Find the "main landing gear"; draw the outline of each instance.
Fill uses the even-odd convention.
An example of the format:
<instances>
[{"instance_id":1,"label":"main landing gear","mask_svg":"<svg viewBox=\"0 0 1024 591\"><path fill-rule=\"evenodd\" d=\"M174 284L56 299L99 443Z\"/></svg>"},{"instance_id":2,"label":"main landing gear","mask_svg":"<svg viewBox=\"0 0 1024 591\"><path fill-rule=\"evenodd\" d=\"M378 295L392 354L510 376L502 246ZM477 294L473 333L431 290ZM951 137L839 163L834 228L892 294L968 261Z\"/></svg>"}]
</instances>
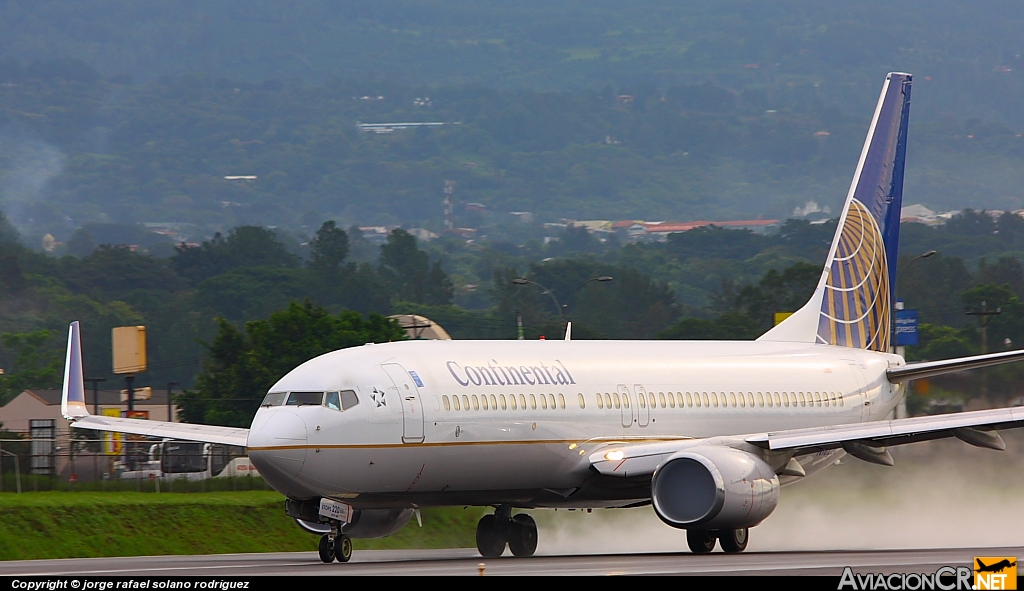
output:
<instances>
[{"instance_id":1,"label":"main landing gear","mask_svg":"<svg viewBox=\"0 0 1024 591\"><path fill-rule=\"evenodd\" d=\"M714 548L717 541L725 553L740 553L746 548L749 538L749 531L747 527L738 529L710 530L701 530L693 529L687 530L687 542L690 549L694 554L703 554L710 553Z\"/></svg>"},{"instance_id":2,"label":"main landing gear","mask_svg":"<svg viewBox=\"0 0 1024 591\"><path fill-rule=\"evenodd\" d=\"M511 516L511 507L502 505L497 508L494 514L483 516L478 524L476 532L477 549L484 558L495 558L502 555L507 544L513 555L518 557L531 556L535 553L538 541L538 532L535 520L527 514L523 513Z\"/></svg>"},{"instance_id":3,"label":"main landing gear","mask_svg":"<svg viewBox=\"0 0 1024 591\"><path fill-rule=\"evenodd\" d=\"M353 548L351 538L347 535L342 533L334 534L323 534L320 540L318 549L320 559L325 563L330 563L336 559L339 562L345 563L351 559Z\"/></svg>"}]
</instances>

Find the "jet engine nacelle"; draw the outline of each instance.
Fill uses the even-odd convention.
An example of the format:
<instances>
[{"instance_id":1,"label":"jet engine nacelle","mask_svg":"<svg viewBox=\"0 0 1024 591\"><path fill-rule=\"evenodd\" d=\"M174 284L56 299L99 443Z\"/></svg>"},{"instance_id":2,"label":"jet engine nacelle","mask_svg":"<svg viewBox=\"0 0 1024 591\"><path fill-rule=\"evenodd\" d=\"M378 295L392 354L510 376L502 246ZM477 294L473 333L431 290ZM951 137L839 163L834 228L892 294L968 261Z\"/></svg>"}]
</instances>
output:
<instances>
[{"instance_id":1,"label":"jet engine nacelle","mask_svg":"<svg viewBox=\"0 0 1024 591\"><path fill-rule=\"evenodd\" d=\"M409 522L414 513L414 509L365 509L355 511L352 522L344 526L343 532L353 538L361 539L385 537L398 531Z\"/></svg>"},{"instance_id":2,"label":"jet engine nacelle","mask_svg":"<svg viewBox=\"0 0 1024 591\"><path fill-rule=\"evenodd\" d=\"M652 479L652 503L657 515L669 525L683 529L695 528L706 529L735 529L755 526L769 516L777 506L780 488L778 476L765 462L750 453L726 447L704 446L674 454L656 470Z\"/></svg>"}]
</instances>

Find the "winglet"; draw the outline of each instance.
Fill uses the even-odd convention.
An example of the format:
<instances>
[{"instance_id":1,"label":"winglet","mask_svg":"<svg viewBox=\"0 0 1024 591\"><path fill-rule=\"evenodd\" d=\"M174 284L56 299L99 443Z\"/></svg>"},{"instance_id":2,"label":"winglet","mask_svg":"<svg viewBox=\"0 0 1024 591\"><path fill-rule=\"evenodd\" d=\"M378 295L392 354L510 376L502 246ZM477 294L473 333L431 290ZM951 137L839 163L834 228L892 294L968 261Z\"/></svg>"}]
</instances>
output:
<instances>
[{"instance_id":1,"label":"winglet","mask_svg":"<svg viewBox=\"0 0 1024 591\"><path fill-rule=\"evenodd\" d=\"M571 321L566 323L566 328L565 333L564 340L569 341L571 340Z\"/></svg>"},{"instance_id":2,"label":"winglet","mask_svg":"<svg viewBox=\"0 0 1024 591\"><path fill-rule=\"evenodd\" d=\"M61 410L65 419L73 420L90 414L86 405L79 322L75 321L70 324L62 393Z\"/></svg>"}]
</instances>

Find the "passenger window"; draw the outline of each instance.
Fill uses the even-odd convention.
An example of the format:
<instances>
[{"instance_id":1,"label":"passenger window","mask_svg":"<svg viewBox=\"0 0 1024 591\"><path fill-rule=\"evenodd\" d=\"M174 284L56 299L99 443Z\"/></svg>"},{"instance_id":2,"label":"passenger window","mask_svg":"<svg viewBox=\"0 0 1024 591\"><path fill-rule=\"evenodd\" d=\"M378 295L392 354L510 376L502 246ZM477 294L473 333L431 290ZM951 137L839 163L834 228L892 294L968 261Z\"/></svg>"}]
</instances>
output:
<instances>
[{"instance_id":1,"label":"passenger window","mask_svg":"<svg viewBox=\"0 0 1024 591\"><path fill-rule=\"evenodd\" d=\"M443 403L443 405L446 411L450 411L451 410L449 398L446 394L442 397Z\"/></svg>"},{"instance_id":2,"label":"passenger window","mask_svg":"<svg viewBox=\"0 0 1024 591\"><path fill-rule=\"evenodd\" d=\"M500 397L501 409L503 410L507 410L507 400L505 395L501 393Z\"/></svg>"},{"instance_id":3,"label":"passenger window","mask_svg":"<svg viewBox=\"0 0 1024 591\"><path fill-rule=\"evenodd\" d=\"M760 407L764 407L764 399L762 391L757 393L758 406Z\"/></svg>"},{"instance_id":4,"label":"passenger window","mask_svg":"<svg viewBox=\"0 0 1024 591\"><path fill-rule=\"evenodd\" d=\"M537 408L537 403L536 398L534 394L529 394L530 400L530 406L532 410L536 410Z\"/></svg>"},{"instance_id":5,"label":"passenger window","mask_svg":"<svg viewBox=\"0 0 1024 591\"><path fill-rule=\"evenodd\" d=\"M304 405L316 405L318 406L323 404L324 392L291 392L286 405L293 405L297 406Z\"/></svg>"},{"instance_id":6,"label":"passenger window","mask_svg":"<svg viewBox=\"0 0 1024 591\"><path fill-rule=\"evenodd\" d=\"M622 407L625 408L629 408L630 406L630 402L629 395L627 394L623 394L622 397Z\"/></svg>"},{"instance_id":7,"label":"passenger window","mask_svg":"<svg viewBox=\"0 0 1024 591\"><path fill-rule=\"evenodd\" d=\"M838 399L839 401L839 406L844 408L845 404L845 399L844 401L845 396L843 393L839 393Z\"/></svg>"},{"instance_id":8,"label":"passenger window","mask_svg":"<svg viewBox=\"0 0 1024 591\"><path fill-rule=\"evenodd\" d=\"M510 406L512 410L517 410L517 402L516 395L513 394L509 396L510 402Z\"/></svg>"},{"instance_id":9,"label":"passenger window","mask_svg":"<svg viewBox=\"0 0 1024 591\"><path fill-rule=\"evenodd\" d=\"M729 395L730 402L730 406L735 407L737 406L737 401L736 396L734 392L730 392Z\"/></svg>"},{"instance_id":10,"label":"passenger window","mask_svg":"<svg viewBox=\"0 0 1024 591\"><path fill-rule=\"evenodd\" d=\"M358 404L358 400L357 396L355 392L350 390L340 391L342 410L347 410L353 407Z\"/></svg>"},{"instance_id":11,"label":"passenger window","mask_svg":"<svg viewBox=\"0 0 1024 591\"><path fill-rule=\"evenodd\" d=\"M559 400L559 405L560 409L565 409L566 406L564 397L560 392L558 396Z\"/></svg>"},{"instance_id":12,"label":"passenger window","mask_svg":"<svg viewBox=\"0 0 1024 591\"><path fill-rule=\"evenodd\" d=\"M579 392L578 397L578 401L580 409L585 409L585 398L583 394Z\"/></svg>"},{"instance_id":13,"label":"passenger window","mask_svg":"<svg viewBox=\"0 0 1024 591\"><path fill-rule=\"evenodd\" d=\"M693 400L690 393L688 391L686 394L686 403L687 407L692 407L693 405Z\"/></svg>"},{"instance_id":14,"label":"passenger window","mask_svg":"<svg viewBox=\"0 0 1024 591\"><path fill-rule=\"evenodd\" d=\"M468 396L466 395L462 395L463 407L464 411L469 411L470 409L470 401Z\"/></svg>"},{"instance_id":15,"label":"passenger window","mask_svg":"<svg viewBox=\"0 0 1024 591\"><path fill-rule=\"evenodd\" d=\"M488 400L488 396L486 395L482 395L481 398L481 405L483 410L488 410L489 408Z\"/></svg>"},{"instance_id":16,"label":"passenger window","mask_svg":"<svg viewBox=\"0 0 1024 591\"><path fill-rule=\"evenodd\" d=\"M473 410L480 410L479 400L477 395L472 395L472 398Z\"/></svg>"},{"instance_id":17,"label":"passenger window","mask_svg":"<svg viewBox=\"0 0 1024 591\"><path fill-rule=\"evenodd\" d=\"M525 410L526 408L526 399L524 395L520 394L519 397L519 405L521 409Z\"/></svg>"},{"instance_id":18,"label":"passenger window","mask_svg":"<svg viewBox=\"0 0 1024 591\"><path fill-rule=\"evenodd\" d=\"M822 406L821 395L820 397L820 392L816 392L814 393L815 405L819 407Z\"/></svg>"},{"instance_id":19,"label":"passenger window","mask_svg":"<svg viewBox=\"0 0 1024 591\"><path fill-rule=\"evenodd\" d=\"M648 397L649 407L653 409L657 407L655 396L653 393L648 393Z\"/></svg>"},{"instance_id":20,"label":"passenger window","mask_svg":"<svg viewBox=\"0 0 1024 591\"><path fill-rule=\"evenodd\" d=\"M492 394L491 396L490 394L491 408L492 410L496 410L498 409L497 400L496 396Z\"/></svg>"},{"instance_id":21,"label":"passenger window","mask_svg":"<svg viewBox=\"0 0 1024 591\"><path fill-rule=\"evenodd\" d=\"M461 410L459 395L456 395L452 397L454 408L457 411Z\"/></svg>"},{"instance_id":22,"label":"passenger window","mask_svg":"<svg viewBox=\"0 0 1024 591\"><path fill-rule=\"evenodd\" d=\"M618 392L614 393L613 394L613 399L615 408L617 409L621 408L621 403L620 396Z\"/></svg>"},{"instance_id":23,"label":"passenger window","mask_svg":"<svg viewBox=\"0 0 1024 591\"><path fill-rule=\"evenodd\" d=\"M553 394L547 394L549 406L552 410L556 408L555 403L555 399Z\"/></svg>"},{"instance_id":24,"label":"passenger window","mask_svg":"<svg viewBox=\"0 0 1024 591\"><path fill-rule=\"evenodd\" d=\"M548 407L548 403L546 398L545 395L541 394L539 395L541 408L546 410Z\"/></svg>"},{"instance_id":25,"label":"passenger window","mask_svg":"<svg viewBox=\"0 0 1024 591\"><path fill-rule=\"evenodd\" d=\"M604 408L604 404L602 395L598 392L596 396L597 401L597 405L599 409L603 409Z\"/></svg>"},{"instance_id":26,"label":"passenger window","mask_svg":"<svg viewBox=\"0 0 1024 591\"><path fill-rule=\"evenodd\" d=\"M609 409L612 408L612 400L610 394L606 393L604 395L605 407Z\"/></svg>"},{"instance_id":27,"label":"passenger window","mask_svg":"<svg viewBox=\"0 0 1024 591\"><path fill-rule=\"evenodd\" d=\"M646 403L646 398L642 392L640 392L638 397L639 401L639 404L641 408L646 408L647 404Z\"/></svg>"},{"instance_id":28,"label":"passenger window","mask_svg":"<svg viewBox=\"0 0 1024 591\"><path fill-rule=\"evenodd\" d=\"M287 396L287 392L278 392L276 393L268 393L261 404L261 406L266 407L274 406L283 405Z\"/></svg>"},{"instance_id":29,"label":"passenger window","mask_svg":"<svg viewBox=\"0 0 1024 591\"><path fill-rule=\"evenodd\" d=\"M659 400L661 408L666 408L667 406L667 402L665 396L663 392L659 392ZM674 403L672 406L674 407ZM671 397L671 392L670 395Z\"/></svg>"},{"instance_id":30,"label":"passenger window","mask_svg":"<svg viewBox=\"0 0 1024 591\"><path fill-rule=\"evenodd\" d=\"M325 402L325 406L334 410L341 410L340 396L338 392L333 391L326 393Z\"/></svg>"}]
</instances>

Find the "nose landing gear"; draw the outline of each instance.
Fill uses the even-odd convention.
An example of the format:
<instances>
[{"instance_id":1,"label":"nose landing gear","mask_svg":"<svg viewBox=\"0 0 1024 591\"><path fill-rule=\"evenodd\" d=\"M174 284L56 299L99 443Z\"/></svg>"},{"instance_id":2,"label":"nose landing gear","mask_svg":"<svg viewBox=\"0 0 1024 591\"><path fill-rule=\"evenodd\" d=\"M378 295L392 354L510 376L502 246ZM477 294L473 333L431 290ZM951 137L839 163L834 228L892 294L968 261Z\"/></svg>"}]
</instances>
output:
<instances>
[{"instance_id":1,"label":"nose landing gear","mask_svg":"<svg viewBox=\"0 0 1024 591\"><path fill-rule=\"evenodd\" d=\"M538 540L538 532L535 520L527 514L523 513L511 516L511 507L503 505L496 508L495 514L483 516L478 524L476 533L477 549L484 558L495 558L502 555L507 545L515 557L531 556L535 553Z\"/></svg>"}]
</instances>

